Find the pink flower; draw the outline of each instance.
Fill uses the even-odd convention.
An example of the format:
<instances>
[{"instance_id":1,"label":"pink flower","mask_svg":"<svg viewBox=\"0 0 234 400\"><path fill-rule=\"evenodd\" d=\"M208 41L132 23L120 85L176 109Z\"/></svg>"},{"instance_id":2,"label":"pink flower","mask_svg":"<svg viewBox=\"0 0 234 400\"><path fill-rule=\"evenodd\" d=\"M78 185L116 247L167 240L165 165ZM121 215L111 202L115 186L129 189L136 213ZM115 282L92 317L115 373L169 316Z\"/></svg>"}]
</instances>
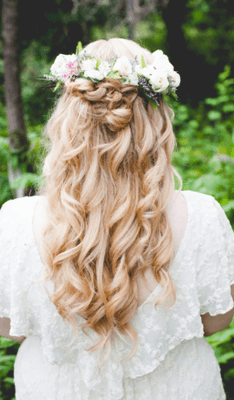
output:
<instances>
[{"instance_id":1,"label":"pink flower","mask_svg":"<svg viewBox=\"0 0 234 400\"><path fill-rule=\"evenodd\" d=\"M71 61L67 63L66 62L66 67L67 67L69 71L69 75L78 75L77 70L77 61Z\"/></svg>"},{"instance_id":2,"label":"pink flower","mask_svg":"<svg viewBox=\"0 0 234 400\"><path fill-rule=\"evenodd\" d=\"M78 70L77 63L77 59L75 54L71 55L65 55L61 54L56 57L56 58L54 63L51 68L51 71L52 75L62 80L63 81L73 75L77 75L77 68Z\"/></svg>"}]
</instances>

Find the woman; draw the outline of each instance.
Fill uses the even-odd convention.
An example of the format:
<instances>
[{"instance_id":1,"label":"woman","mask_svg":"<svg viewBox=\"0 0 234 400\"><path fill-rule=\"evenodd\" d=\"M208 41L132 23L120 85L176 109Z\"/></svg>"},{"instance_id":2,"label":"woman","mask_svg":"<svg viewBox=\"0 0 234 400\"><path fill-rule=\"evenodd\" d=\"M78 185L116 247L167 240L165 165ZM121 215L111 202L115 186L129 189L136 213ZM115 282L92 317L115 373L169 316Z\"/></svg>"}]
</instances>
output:
<instances>
[{"instance_id":1,"label":"woman","mask_svg":"<svg viewBox=\"0 0 234 400\"><path fill-rule=\"evenodd\" d=\"M118 400L202 400L223 400L225 396L219 366L212 348L204 337L228 327L233 317L234 279L234 234L222 208L212 196L190 191L181 191L182 181L170 162L176 139L172 127L173 112L165 102L165 94L174 93L181 80L166 56L159 50L152 53L129 40L116 38L93 42L83 49L79 43L76 55L57 57L48 78L54 81L63 91L47 124L48 150L43 171L47 185L42 184L35 196L7 202L1 211L1 258L3 262L0 291L2 308L0 315L11 319L11 335L26 338L17 355L14 374L17 400ZM180 180L180 190L175 190L174 175Z\"/></svg>"}]
</instances>

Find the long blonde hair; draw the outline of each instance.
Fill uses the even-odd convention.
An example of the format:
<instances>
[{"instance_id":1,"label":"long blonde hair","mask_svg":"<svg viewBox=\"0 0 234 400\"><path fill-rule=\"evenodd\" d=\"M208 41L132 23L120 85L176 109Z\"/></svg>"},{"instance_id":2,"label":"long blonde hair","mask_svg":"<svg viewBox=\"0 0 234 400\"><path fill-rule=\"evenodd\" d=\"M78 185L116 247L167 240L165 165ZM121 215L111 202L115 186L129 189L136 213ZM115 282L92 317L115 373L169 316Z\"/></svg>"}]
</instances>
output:
<instances>
[{"instance_id":1,"label":"long blonde hair","mask_svg":"<svg viewBox=\"0 0 234 400\"><path fill-rule=\"evenodd\" d=\"M48 218L46 228L43 235L44 257L47 273L41 281L51 279L54 283L54 293L50 298L61 316L71 323L76 334L69 346L74 342L78 332L78 326L73 314L85 313L87 321L82 329L91 328L100 335L100 340L86 351L104 350L107 342L109 349L107 360L110 352L110 343L109 339L114 331L128 336L134 343L128 357L136 353L137 332L130 322L138 307L138 291L136 279L139 273L145 278L145 270L150 266L156 279L164 289L160 297L154 302L155 306L167 301L173 295L172 306L176 300L176 293L174 283L170 277L169 268L174 257L173 240L172 233L166 212L166 208L172 197L175 188L174 175L179 179L181 191L182 180L171 164L171 156L176 142L172 127L173 112L161 97L157 111L140 96L136 86L122 84L120 80L105 79L97 84L85 79L67 82L46 126L45 132L49 139L42 174L46 181L46 186L42 183L36 193L46 197ZM86 51L103 60L116 56L136 57L140 63L142 53L147 65L152 63L152 53L130 40L114 38L107 40L99 40L86 46ZM50 233L50 240L45 240L46 233Z\"/></svg>"}]
</instances>

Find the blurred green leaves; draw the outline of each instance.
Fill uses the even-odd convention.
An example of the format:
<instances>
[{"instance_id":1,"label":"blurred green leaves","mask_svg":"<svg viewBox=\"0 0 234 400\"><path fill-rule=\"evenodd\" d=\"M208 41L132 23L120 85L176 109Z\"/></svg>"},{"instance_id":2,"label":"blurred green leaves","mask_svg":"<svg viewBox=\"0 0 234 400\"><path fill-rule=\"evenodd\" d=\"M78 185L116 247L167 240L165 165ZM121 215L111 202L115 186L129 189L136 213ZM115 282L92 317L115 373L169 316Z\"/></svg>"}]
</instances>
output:
<instances>
[{"instance_id":1,"label":"blurred green leaves","mask_svg":"<svg viewBox=\"0 0 234 400\"><path fill-rule=\"evenodd\" d=\"M233 205L234 199L234 114L232 110L234 102L234 80L230 78L231 71L230 66L225 66L224 71L220 73L216 84L217 96L213 98L208 98L201 102L197 110L189 108L188 106L170 102L175 112L174 129L177 140L177 151L174 152L172 159L174 165L182 177L185 190L193 190L212 195L218 200L223 207L234 227L234 209Z\"/></svg>"}]
</instances>

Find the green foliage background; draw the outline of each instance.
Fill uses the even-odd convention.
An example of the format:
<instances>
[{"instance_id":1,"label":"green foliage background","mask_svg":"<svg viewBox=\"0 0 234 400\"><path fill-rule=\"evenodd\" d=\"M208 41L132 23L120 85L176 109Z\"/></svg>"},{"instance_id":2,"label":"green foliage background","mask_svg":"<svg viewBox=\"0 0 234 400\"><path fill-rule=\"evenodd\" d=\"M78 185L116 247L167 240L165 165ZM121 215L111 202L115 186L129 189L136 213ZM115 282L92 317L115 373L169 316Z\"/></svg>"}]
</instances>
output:
<instances>
[{"instance_id":1,"label":"green foliage background","mask_svg":"<svg viewBox=\"0 0 234 400\"><path fill-rule=\"evenodd\" d=\"M201 98L196 107L169 99L167 100L175 112L175 118L173 124L178 144L171 161L183 179L183 190L192 190L212 195L221 204L234 229L234 80L230 65L224 65L217 77L211 97ZM12 197L12 189L19 187L24 188L31 186L36 187L41 178L41 167L40 160L44 158L45 151L41 141L43 127L48 118L56 95L38 78L48 71L53 60L50 59L51 45L41 45L39 41L33 39L28 46L21 52L21 72L22 92L28 136L31 145L29 151L21 158L20 167L23 174L10 185L8 178L8 164L10 159L14 168L20 160L17 154L11 154L9 149L6 113L3 90L3 71L2 48L0 43L0 200L0 206ZM187 5L190 10L190 18L183 26L185 36L192 51L204 54L205 62L211 65L216 62L218 44L213 42L214 38L223 37L222 25L218 25L219 33L215 30L215 24L209 24L211 2L200 0L188 0ZM234 400L233 392L231 383L234 378L234 319L229 328L206 338L213 348L221 369L227 400ZM20 344L0 337L0 400L15 400L13 369L16 355ZM142 21L137 25L136 34L136 41L153 51L157 48L166 49L167 28L160 13L150 15L147 21ZM107 25L103 26L95 24L90 29L90 42L101 38L120 37L128 38L128 32L125 24L120 24L115 28ZM234 36L233 26L230 23L229 36L223 38L229 46ZM37 171L36 175L27 171L28 163L33 163ZM190 78L197 80L196 76ZM214 0L213 4L219 2ZM234 53L230 59L234 58Z\"/></svg>"}]
</instances>

